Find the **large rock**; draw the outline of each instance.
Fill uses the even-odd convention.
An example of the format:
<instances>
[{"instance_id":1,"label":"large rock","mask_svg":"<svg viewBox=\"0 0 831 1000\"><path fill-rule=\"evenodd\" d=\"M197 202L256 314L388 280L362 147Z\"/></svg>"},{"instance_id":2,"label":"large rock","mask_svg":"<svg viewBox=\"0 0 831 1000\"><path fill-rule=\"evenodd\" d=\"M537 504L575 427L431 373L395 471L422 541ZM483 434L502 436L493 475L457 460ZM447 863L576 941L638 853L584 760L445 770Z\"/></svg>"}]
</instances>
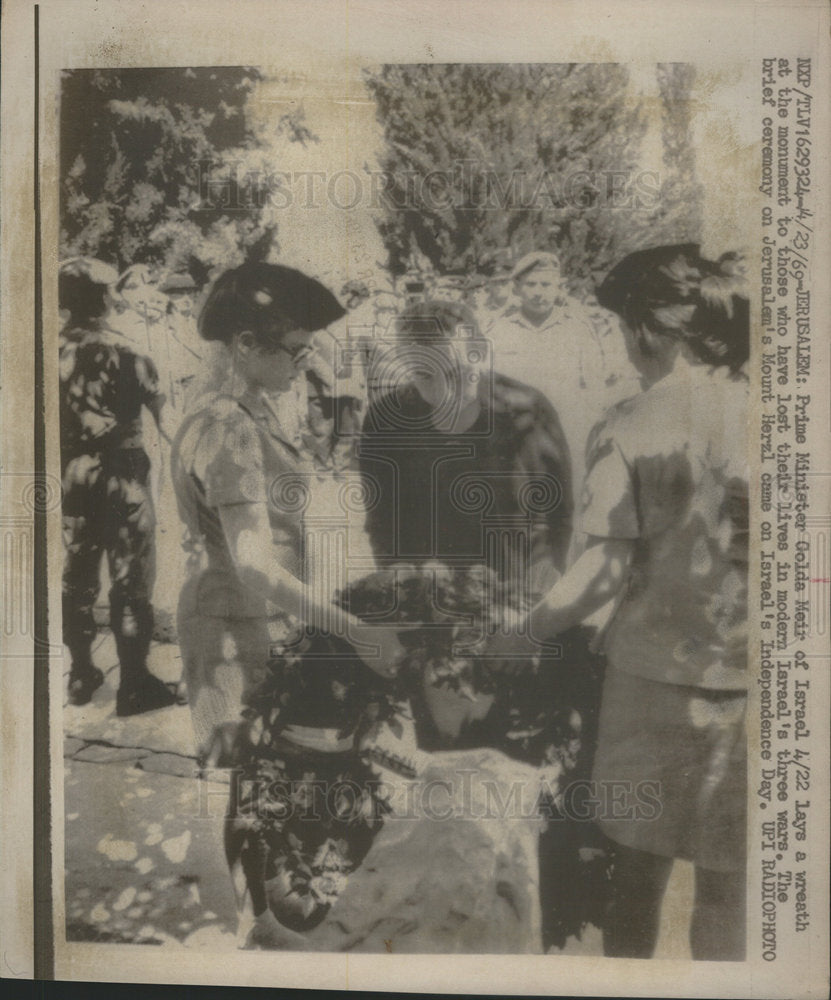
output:
<instances>
[{"instance_id":1,"label":"large rock","mask_svg":"<svg viewBox=\"0 0 831 1000\"><path fill-rule=\"evenodd\" d=\"M308 936L312 946L328 950L405 953L538 953L542 950L538 882L538 837L540 825L535 809L540 773L490 750L436 754L419 781L399 781L390 786L394 810L361 868L351 876L349 886L324 923Z\"/></svg>"}]
</instances>

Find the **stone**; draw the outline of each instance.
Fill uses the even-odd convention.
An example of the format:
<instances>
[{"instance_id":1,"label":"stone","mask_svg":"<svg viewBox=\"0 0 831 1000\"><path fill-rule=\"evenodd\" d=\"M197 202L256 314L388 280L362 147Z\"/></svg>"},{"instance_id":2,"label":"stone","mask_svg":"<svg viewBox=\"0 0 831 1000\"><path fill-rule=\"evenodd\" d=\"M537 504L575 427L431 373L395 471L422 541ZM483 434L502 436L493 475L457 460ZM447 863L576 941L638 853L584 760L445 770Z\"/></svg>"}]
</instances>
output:
<instances>
[{"instance_id":1,"label":"stone","mask_svg":"<svg viewBox=\"0 0 831 1000\"><path fill-rule=\"evenodd\" d=\"M322 925L308 935L310 945L321 950L400 953L435 953L540 954L542 950L538 863L538 840L541 824L536 809L540 775L535 768L513 761L496 751L484 750L436 754L421 777L392 789L393 811L361 868L351 876L346 890Z\"/></svg>"}]
</instances>

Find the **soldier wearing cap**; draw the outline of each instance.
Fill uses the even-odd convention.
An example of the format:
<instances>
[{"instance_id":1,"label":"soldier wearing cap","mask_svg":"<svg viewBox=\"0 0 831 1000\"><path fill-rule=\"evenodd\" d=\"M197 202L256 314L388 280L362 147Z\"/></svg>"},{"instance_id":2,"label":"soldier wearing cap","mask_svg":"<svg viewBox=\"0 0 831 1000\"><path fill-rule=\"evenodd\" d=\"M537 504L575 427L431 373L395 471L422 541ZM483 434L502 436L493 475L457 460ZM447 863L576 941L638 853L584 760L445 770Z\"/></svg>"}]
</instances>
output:
<instances>
[{"instance_id":1,"label":"soldier wearing cap","mask_svg":"<svg viewBox=\"0 0 831 1000\"><path fill-rule=\"evenodd\" d=\"M542 392L554 406L561 420L573 462L574 483L579 491L583 473L585 445L590 430L608 406L638 391L635 373L626 355L624 341L608 332L602 336L584 310L566 291L558 258L551 252L538 251L522 256L511 272L515 300L497 315L485 332L493 345L495 367L504 373Z\"/></svg>"},{"instance_id":2,"label":"soldier wearing cap","mask_svg":"<svg viewBox=\"0 0 831 1000\"><path fill-rule=\"evenodd\" d=\"M160 373L169 402L178 419L182 417L186 404L188 391L202 360L202 356L193 311L193 299L198 287L189 273L173 273L164 277L159 284L159 291L166 296L165 343L156 354L160 363Z\"/></svg>"},{"instance_id":3,"label":"soldier wearing cap","mask_svg":"<svg viewBox=\"0 0 831 1000\"><path fill-rule=\"evenodd\" d=\"M376 293L372 301L374 322L378 336L384 336L387 332L390 325L396 317L405 307L404 298L393 292L381 290Z\"/></svg>"},{"instance_id":4,"label":"soldier wearing cap","mask_svg":"<svg viewBox=\"0 0 831 1000\"><path fill-rule=\"evenodd\" d=\"M143 408L149 411L162 433L163 396L154 364L105 323L109 302L108 289L119 279L116 271L101 261L79 257L62 264L59 279L59 302L65 324L60 341L61 445L63 492L63 526L66 548L63 582L63 639L70 652L69 703L85 705L103 682L103 673L92 663L91 646L96 633L93 610L100 588L100 563L106 551L110 577L110 623L115 639L121 673L115 709L120 716L132 715L173 704L176 695L148 670L146 662L153 630L152 588L155 574L154 507L149 486L150 462L143 446L141 420Z\"/></svg>"},{"instance_id":5,"label":"soldier wearing cap","mask_svg":"<svg viewBox=\"0 0 831 1000\"><path fill-rule=\"evenodd\" d=\"M483 285L484 294L477 303L476 309L480 315L480 325L483 330L487 330L493 322L496 317L508 307L512 292L510 253L510 249L502 249L495 254L492 263L492 272L489 279Z\"/></svg>"}]
</instances>

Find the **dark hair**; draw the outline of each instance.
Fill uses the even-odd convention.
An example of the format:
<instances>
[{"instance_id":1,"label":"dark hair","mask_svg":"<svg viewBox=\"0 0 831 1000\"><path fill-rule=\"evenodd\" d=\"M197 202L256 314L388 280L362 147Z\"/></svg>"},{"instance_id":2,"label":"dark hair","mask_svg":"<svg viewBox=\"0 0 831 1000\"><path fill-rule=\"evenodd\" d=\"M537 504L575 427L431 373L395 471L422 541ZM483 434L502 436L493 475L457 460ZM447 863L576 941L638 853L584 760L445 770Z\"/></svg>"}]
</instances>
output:
<instances>
[{"instance_id":1,"label":"dark hair","mask_svg":"<svg viewBox=\"0 0 831 1000\"><path fill-rule=\"evenodd\" d=\"M346 312L331 292L316 280L296 270L279 265L257 262L244 264L223 273L214 284L199 315L198 327L203 340L229 343L235 334L245 330L251 331L258 343L264 346L275 346L292 330L301 329L312 332L322 329L344 316Z\"/></svg>"},{"instance_id":2,"label":"dark hair","mask_svg":"<svg viewBox=\"0 0 831 1000\"><path fill-rule=\"evenodd\" d=\"M736 372L749 358L749 301L745 293L744 258L736 253L726 253L716 262L701 257L697 244L681 244L638 251L623 259L607 276L596 292L599 304L617 313L634 333L640 350L647 357L656 352L655 337L668 337L685 342L700 362L715 366L725 366Z\"/></svg>"},{"instance_id":3,"label":"dark hair","mask_svg":"<svg viewBox=\"0 0 831 1000\"><path fill-rule=\"evenodd\" d=\"M470 329L472 337L478 336L479 330L475 315L467 305L461 302L438 300L429 300L411 305L396 319L396 329L399 334L412 340L421 341L452 339L456 336L458 326Z\"/></svg>"},{"instance_id":4,"label":"dark hair","mask_svg":"<svg viewBox=\"0 0 831 1000\"><path fill-rule=\"evenodd\" d=\"M93 281L85 274L59 273L59 307L68 311L70 315L70 323L74 325L92 324L100 319L107 310L107 286Z\"/></svg>"}]
</instances>

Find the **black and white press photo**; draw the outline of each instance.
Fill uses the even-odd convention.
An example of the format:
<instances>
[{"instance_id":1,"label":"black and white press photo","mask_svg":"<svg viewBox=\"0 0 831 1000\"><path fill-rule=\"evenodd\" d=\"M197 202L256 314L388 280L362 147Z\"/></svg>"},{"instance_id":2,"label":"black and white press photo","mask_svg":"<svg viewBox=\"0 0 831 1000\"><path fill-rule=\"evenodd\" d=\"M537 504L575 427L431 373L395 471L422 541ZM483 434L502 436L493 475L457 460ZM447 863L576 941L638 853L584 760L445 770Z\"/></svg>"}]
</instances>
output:
<instances>
[{"instance_id":1,"label":"black and white press photo","mask_svg":"<svg viewBox=\"0 0 831 1000\"><path fill-rule=\"evenodd\" d=\"M60 425L65 549L62 616L66 661L67 939L336 950L579 952L650 958L660 937L663 893L675 858L691 863L689 950L694 958L740 960L744 954L748 484L746 437L749 307L743 247L705 256L700 247L707 192L696 177L692 114L695 66L659 63L636 77L619 64L426 64L364 69L362 114L377 119L378 167L336 174L272 169L322 142L311 105L279 114L274 95L310 86L253 66L65 71L61 91ZM363 215L364 256L326 262L326 244L297 258L309 193L327 215ZM657 141L660 169L645 169L644 142ZM228 810L213 809L219 798L211 783L229 786ZM661 113L650 122L645 88Z\"/></svg>"},{"instance_id":2,"label":"black and white press photo","mask_svg":"<svg viewBox=\"0 0 831 1000\"><path fill-rule=\"evenodd\" d=\"M680 8L675 32L655 4L593 13L574 4L423 4L299 7L289 2L147 10L147 23L117 4L110 34L90 5L72 2L39 11L40 312L42 430L40 507L48 620L50 805L50 927L34 932L65 977L507 993L660 989L679 996L777 993L820 939L828 891L810 875L822 867L827 676L827 454L820 380L828 349L819 332L822 197L820 142L828 115L822 45L807 7L776 37L768 4L740 16L699 3Z\"/></svg>"}]
</instances>

